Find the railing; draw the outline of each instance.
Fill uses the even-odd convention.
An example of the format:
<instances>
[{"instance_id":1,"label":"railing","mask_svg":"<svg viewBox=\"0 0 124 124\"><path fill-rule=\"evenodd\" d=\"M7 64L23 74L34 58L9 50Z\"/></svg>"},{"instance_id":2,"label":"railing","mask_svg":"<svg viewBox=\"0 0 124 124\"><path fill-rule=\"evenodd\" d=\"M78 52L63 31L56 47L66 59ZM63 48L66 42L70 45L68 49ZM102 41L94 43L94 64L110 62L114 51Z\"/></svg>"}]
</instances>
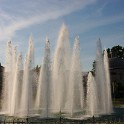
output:
<instances>
[{"instance_id":1,"label":"railing","mask_svg":"<svg viewBox=\"0 0 124 124\"><path fill-rule=\"evenodd\" d=\"M102 120L104 119L98 119L93 117L89 119L85 120L76 120L63 118L59 117L61 118L48 118L44 119L36 118L5 118L5 119L0 121L0 124L115 124L113 123L117 124L115 123L119 124L122 123L120 124L124 124L124 118L118 119L120 118L113 120L115 119L111 120L106 119Z\"/></svg>"}]
</instances>

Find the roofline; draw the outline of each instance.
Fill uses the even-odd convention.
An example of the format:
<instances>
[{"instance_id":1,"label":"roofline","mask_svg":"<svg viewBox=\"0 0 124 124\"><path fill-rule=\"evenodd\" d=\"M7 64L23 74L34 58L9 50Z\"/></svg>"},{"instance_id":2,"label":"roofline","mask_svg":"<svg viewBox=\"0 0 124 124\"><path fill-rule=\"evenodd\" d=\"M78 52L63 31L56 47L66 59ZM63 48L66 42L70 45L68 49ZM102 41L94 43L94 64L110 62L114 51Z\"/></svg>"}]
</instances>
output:
<instances>
[{"instance_id":1,"label":"roofline","mask_svg":"<svg viewBox=\"0 0 124 124\"><path fill-rule=\"evenodd\" d=\"M120 68L116 67L114 68L109 68L109 70L120 69L124 69L124 68Z\"/></svg>"}]
</instances>

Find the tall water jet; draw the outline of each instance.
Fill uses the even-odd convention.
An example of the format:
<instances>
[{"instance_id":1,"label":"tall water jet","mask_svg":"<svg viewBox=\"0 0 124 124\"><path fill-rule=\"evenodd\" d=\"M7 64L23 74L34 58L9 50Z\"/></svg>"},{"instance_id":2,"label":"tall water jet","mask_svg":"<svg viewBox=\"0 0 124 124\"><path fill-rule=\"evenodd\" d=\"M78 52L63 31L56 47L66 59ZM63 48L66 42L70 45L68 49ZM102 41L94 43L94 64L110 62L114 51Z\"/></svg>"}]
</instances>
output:
<instances>
[{"instance_id":1,"label":"tall water jet","mask_svg":"<svg viewBox=\"0 0 124 124\"><path fill-rule=\"evenodd\" d=\"M113 109L112 104L111 89L110 78L109 68L108 57L108 55L107 50L105 48L104 55L104 64L105 74L105 78L106 92L106 114L109 114L113 112L113 111L112 107Z\"/></svg>"},{"instance_id":2,"label":"tall water jet","mask_svg":"<svg viewBox=\"0 0 124 124\"><path fill-rule=\"evenodd\" d=\"M10 85L10 83L11 75L9 75L13 73L11 73L11 69L12 65L11 67L12 61L12 46L11 41L7 43L6 58L6 64L4 72L4 83L3 87L4 85L3 89L4 87L3 92L3 105L2 103L3 106L2 107L3 111L7 112L8 113L9 113L10 107L9 108L10 102L9 103L10 100L10 94L11 96L10 91L12 90L10 90L12 85Z\"/></svg>"},{"instance_id":3,"label":"tall water jet","mask_svg":"<svg viewBox=\"0 0 124 124\"><path fill-rule=\"evenodd\" d=\"M21 111L20 109L21 114L19 115L24 116L30 116L31 112L32 105L33 103L32 88L32 82L33 84L32 79L33 68L34 60L34 48L32 36L31 36L29 40L29 46L27 54L25 60L24 65L23 76L23 80L22 89L23 89L21 97L21 103L20 107L21 105Z\"/></svg>"},{"instance_id":4,"label":"tall water jet","mask_svg":"<svg viewBox=\"0 0 124 124\"><path fill-rule=\"evenodd\" d=\"M44 57L43 62L41 66L40 73L37 74L33 66L34 64L34 49L32 37L30 37L29 42L29 46L24 63L24 67L21 71L21 55L17 56L16 49L11 42L8 42L7 47L6 60L6 64L4 76L4 80L2 92L2 112L10 116L21 116L25 117L30 116L37 116L36 114L40 115L40 117L45 118L58 115L59 113L63 116L79 117L82 113L81 112L85 113L84 107L84 103L87 103L87 109L86 114L93 116L94 115L104 114L108 114L112 112L112 105L111 92L109 70L108 59L106 50L104 53L104 61L103 58L102 49L100 39L97 44L97 51L96 66L95 81L93 76L90 72L88 76L87 91L87 101L85 101L84 96L84 91L82 79L82 75L80 57L80 44L79 39L77 36L74 43L73 52L70 56L69 33L67 28L64 24L60 31L56 48L53 60L52 66L51 67L50 49L50 45L49 40L46 40L44 53Z\"/></svg>"},{"instance_id":5,"label":"tall water jet","mask_svg":"<svg viewBox=\"0 0 124 124\"><path fill-rule=\"evenodd\" d=\"M51 92L50 88L51 88L50 84L51 78L51 65L50 50L50 43L48 39L46 39L44 54L43 64L41 66L39 79L38 83L38 87L36 97L36 104L35 102L36 109L41 110L37 113L40 114L41 117L49 117L50 112L51 96L50 98L51 93L50 90Z\"/></svg>"},{"instance_id":6,"label":"tall water jet","mask_svg":"<svg viewBox=\"0 0 124 124\"><path fill-rule=\"evenodd\" d=\"M97 48L96 63L96 72L95 77L97 85L98 92L99 106L98 104L99 109L99 113L101 114L105 114L106 112L106 95L105 82L105 78L104 65L103 60L102 49L101 42L100 38L97 42Z\"/></svg>"},{"instance_id":7,"label":"tall water jet","mask_svg":"<svg viewBox=\"0 0 124 124\"><path fill-rule=\"evenodd\" d=\"M18 116L16 115L20 113L18 113L19 111L20 105L19 107L20 100L19 99L20 95L20 91L19 93L20 89L20 85L19 82L20 84L21 70L21 66L22 56L23 55L19 54L16 62L15 69L15 73L13 79L14 77L13 82L13 87L11 97L11 101L10 106L11 104L11 110L10 115L13 116Z\"/></svg>"},{"instance_id":8,"label":"tall water jet","mask_svg":"<svg viewBox=\"0 0 124 124\"><path fill-rule=\"evenodd\" d=\"M74 113L78 112L83 111L83 89L82 74L81 68L80 55L80 46L79 37L76 37L75 40L74 44L72 57L71 62L69 81L68 92L68 100L66 104L68 107L66 108L70 109L68 111L71 115L72 117Z\"/></svg>"},{"instance_id":9,"label":"tall water jet","mask_svg":"<svg viewBox=\"0 0 124 124\"><path fill-rule=\"evenodd\" d=\"M86 99L87 107L87 112L86 110L87 115L90 115L91 117L98 114L98 102L99 104L98 98L98 94L95 80L91 72L88 73L87 89L87 101Z\"/></svg>"},{"instance_id":10,"label":"tall water jet","mask_svg":"<svg viewBox=\"0 0 124 124\"><path fill-rule=\"evenodd\" d=\"M52 107L54 112L57 112L64 111L65 103L65 102L67 98L67 83L69 82L69 78L67 77L69 77L70 59L69 60L70 55L70 51L69 38L69 33L67 28L64 24L61 28L58 39L57 46L55 50L54 59L53 58L52 73L52 80L53 98Z\"/></svg>"},{"instance_id":11,"label":"tall water jet","mask_svg":"<svg viewBox=\"0 0 124 124\"><path fill-rule=\"evenodd\" d=\"M11 41L7 43L6 59L6 64L4 72L4 80L2 92L2 111L6 114L10 114L11 112L11 101L12 97L13 83L14 78L15 70L14 70L16 62L16 48L14 47L13 46L11 42Z\"/></svg>"}]
</instances>

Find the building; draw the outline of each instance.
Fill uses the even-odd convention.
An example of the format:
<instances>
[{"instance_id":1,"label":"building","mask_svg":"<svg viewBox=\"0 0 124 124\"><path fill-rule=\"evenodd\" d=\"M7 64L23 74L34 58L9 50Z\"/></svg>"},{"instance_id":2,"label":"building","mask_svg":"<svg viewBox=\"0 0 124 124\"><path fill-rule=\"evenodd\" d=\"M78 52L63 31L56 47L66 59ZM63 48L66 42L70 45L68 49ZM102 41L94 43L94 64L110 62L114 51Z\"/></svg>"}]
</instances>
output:
<instances>
[{"instance_id":1,"label":"building","mask_svg":"<svg viewBox=\"0 0 124 124\"><path fill-rule=\"evenodd\" d=\"M4 67L2 65L1 67L1 62L0 65L0 97L1 99L2 90L3 78Z\"/></svg>"},{"instance_id":2,"label":"building","mask_svg":"<svg viewBox=\"0 0 124 124\"><path fill-rule=\"evenodd\" d=\"M119 58L115 57L113 58L109 58L109 64L110 72L111 84L113 97L121 98L124 97L124 59Z\"/></svg>"}]
</instances>

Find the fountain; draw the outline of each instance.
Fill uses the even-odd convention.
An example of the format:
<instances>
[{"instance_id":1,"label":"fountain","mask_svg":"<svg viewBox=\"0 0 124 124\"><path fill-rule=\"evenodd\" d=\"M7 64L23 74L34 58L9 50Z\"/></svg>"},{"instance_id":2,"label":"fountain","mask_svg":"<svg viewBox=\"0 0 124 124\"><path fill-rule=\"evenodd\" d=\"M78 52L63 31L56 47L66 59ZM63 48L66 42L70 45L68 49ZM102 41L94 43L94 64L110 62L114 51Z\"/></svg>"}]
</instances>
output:
<instances>
[{"instance_id":1,"label":"fountain","mask_svg":"<svg viewBox=\"0 0 124 124\"><path fill-rule=\"evenodd\" d=\"M7 47L6 64L4 76L3 88L2 91L3 89L2 100L3 104L2 105L2 112L7 114L11 116L16 114L18 110L19 106L19 102L20 102L19 98L20 96L19 89L20 83L19 85L20 77L21 63L22 57L20 53L17 58L16 53L16 48L12 46L12 43L10 42L7 43Z\"/></svg>"},{"instance_id":2,"label":"fountain","mask_svg":"<svg viewBox=\"0 0 124 124\"><path fill-rule=\"evenodd\" d=\"M95 75L96 84L96 88L98 89L97 93L98 91L98 103L97 101L99 109L99 114L108 114L112 113L112 104L111 93L110 80L109 71L108 58L106 49L104 52L104 56L103 58L102 52L102 48L100 38L97 43L97 49L96 64L96 75L95 73L96 77Z\"/></svg>"},{"instance_id":3,"label":"fountain","mask_svg":"<svg viewBox=\"0 0 124 124\"><path fill-rule=\"evenodd\" d=\"M111 89L110 84L109 66L108 61L108 57L106 49L104 52L104 57L102 54L102 48L100 38L97 43L97 47L96 62L96 71L95 76L94 78L92 74L90 71L88 75L87 88L87 114L92 116L94 115L96 116L105 114L111 114L113 112L112 107Z\"/></svg>"},{"instance_id":4,"label":"fountain","mask_svg":"<svg viewBox=\"0 0 124 124\"><path fill-rule=\"evenodd\" d=\"M96 86L96 82L91 72L90 71L88 75L87 88L87 115L93 116L97 115L96 116L99 114L98 111L98 106L99 102L98 97L98 93L97 95L98 91L97 93L98 90Z\"/></svg>"},{"instance_id":5,"label":"fountain","mask_svg":"<svg viewBox=\"0 0 124 124\"><path fill-rule=\"evenodd\" d=\"M110 81L108 60L107 53L105 49L104 55L104 59L102 53L102 49L100 40L98 41L97 46L96 69L95 78L90 71L88 75L87 88L87 94L85 99L84 96L84 90L82 78L82 74L80 58L80 44L79 37L75 38L73 50L72 55L69 42L69 33L68 28L63 24L59 34L59 35L57 44L54 55L53 61L51 63L50 48L50 42L47 37L45 44L44 55L43 61L41 65L38 81L34 81L34 75L38 76L35 72L34 67L34 48L32 35L29 39L29 47L25 58L24 65L22 63L22 56L20 53L18 56L16 50L10 41L7 43L6 64L4 76L4 80L2 92L2 108L1 112L6 115L10 116L25 117L34 117L38 116L41 118L56 118L60 116L72 118L79 118L88 115L89 117L106 114L112 114L112 105ZM33 88L35 84L36 88ZM22 65L24 66L22 69ZM86 105L83 104L86 103Z\"/></svg>"},{"instance_id":6,"label":"fountain","mask_svg":"<svg viewBox=\"0 0 124 124\"><path fill-rule=\"evenodd\" d=\"M21 100L20 104L21 102L20 109L20 115L23 116L30 116L32 107L33 107L33 101L32 86L33 82L31 81L33 81L32 76L33 72L32 68L33 70L34 58L34 50L33 41L32 37L30 37L29 42L29 46L28 51L25 58L24 67L23 77L22 88L23 91L21 93Z\"/></svg>"},{"instance_id":7,"label":"fountain","mask_svg":"<svg viewBox=\"0 0 124 124\"><path fill-rule=\"evenodd\" d=\"M37 115L38 113L41 117L49 117L50 111L51 96L49 95L51 95L50 88L51 88L50 84L51 78L51 67L50 63L51 65L50 58L50 44L48 39L46 39L44 54L43 64L42 65L40 70L40 74L38 82L36 97L36 101L34 102L36 102L34 108L38 109L37 110ZM38 112L38 110L40 110L39 113Z\"/></svg>"},{"instance_id":8,"label":"fountain","mask_svg":"<svg viewBox=\"0 0 124 124\"><path fill-rule=\"evenodd\" d=\"M110 77L109 70L108 57L107 51L105 48L104 55L104 63L105 75L105 79L106 93L106 114L109 114L113 112L112 104L111 91Z\"/></svg>"},{"instance_id":9,"label":"fountain","mask_svg":"<svg viewBox=\"0 0 124 124\"><path fill-rule=\"evenodd\" d=\"M70 52L69 37L69 33L67 27L63 24L59 34L57 45L55 51L52 67L52 87L53 97L52 108L55 113L59 113L60 111L63 112L65 111L65 103L67 99L67 94L69 78L67 77L69 77L70 61Z\"/></svg>"},{"instance_id":10,"label":"fountain","mask_svg":"<svg viewBox=\"0 0 124 124\"><path fill-rule=\"evenodd\" d=\"M68 111L71 115L72 117L74 113L78 112L83 111L83 85L82 80L81 69L80 54L80 49L79 45L80 47L79 39L77 36L75 39L73 51L71 62L70 73L69 79L68 94L68 99L67 103L68 105L67 109L70 111Z\"/></svg>"},{"instance_id":11,"label":"fountain","mask_svg":"<svg viewBox=\"0 0 124 124\"><path fill-rule=\"evenodd\" d=\"M20 63L22 58L21 54L19 54L17 60L15 67L16 65L15 70L15 71L13 83L13 87L12 92L11 101L10 106L11 104L11 110L10 115L14 115L14 116L18 113L18 109L20 105L19 106L20 100L19 99L20 95L19 88L20 90L20 86L19 82L20 84L19 79L21 74L20 73L21 67L21 63Z\"/></svg>"}]
</instances>

